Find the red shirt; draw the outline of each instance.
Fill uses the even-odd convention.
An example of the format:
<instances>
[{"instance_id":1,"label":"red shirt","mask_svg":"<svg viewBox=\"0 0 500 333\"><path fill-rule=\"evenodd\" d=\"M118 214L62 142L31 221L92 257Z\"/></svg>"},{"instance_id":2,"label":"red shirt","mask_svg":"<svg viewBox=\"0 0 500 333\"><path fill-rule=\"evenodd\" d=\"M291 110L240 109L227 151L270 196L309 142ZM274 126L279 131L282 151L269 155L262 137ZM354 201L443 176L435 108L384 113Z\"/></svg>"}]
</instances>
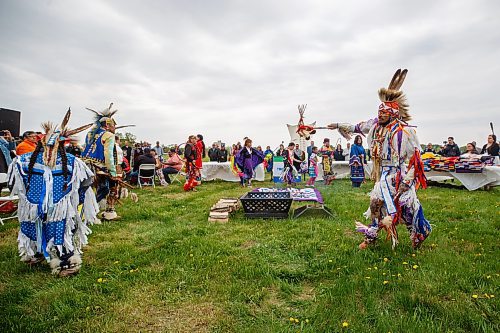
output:
<instances>
[{"instance_id":1,"label":"red shirt","mask_svg":"<svg viewBox=\"0 0 500 333\"><path fill-rule=\"evenodd\" d=\"M202 168L203 143L203 141L202 140L198 140L196 143L197 158L195 162L196 167L200 169Z\"/></svg>"}]
</instances>

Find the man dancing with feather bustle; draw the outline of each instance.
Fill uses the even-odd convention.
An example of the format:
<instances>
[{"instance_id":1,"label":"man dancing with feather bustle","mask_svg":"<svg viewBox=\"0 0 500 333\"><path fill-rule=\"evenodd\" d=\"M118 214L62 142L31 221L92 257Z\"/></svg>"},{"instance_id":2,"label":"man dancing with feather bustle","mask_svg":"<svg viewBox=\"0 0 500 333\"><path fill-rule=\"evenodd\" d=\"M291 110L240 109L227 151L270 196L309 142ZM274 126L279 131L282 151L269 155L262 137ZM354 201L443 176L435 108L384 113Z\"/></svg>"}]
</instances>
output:
<instances>
[{"instance_id":1,"label":"man dancing with feather bustle","mask_svg":"<svg viewBox=\"0 0 500 333\"><path fill-rule=\"evenodd\" d=\"M87 236L91 231L88 226L99 221L96 216L98 212L98 207L94 192L91 188L93 173L80 159L66 152L64 146L65 142L75 140L72 136L93 126L89 124L73 130L67 128L70 116L69 109L60 127L46 122L42 126L46 135L38 142L35 151L17 157L9 167L9 183L13 189L13 193L19 196L18 218L21 226L18 237L18 244L21 260L31 265L47 260L52 268L52 273L61 276L67 276L75 274L79 271L81 264L82 246L87 245ZM80 213L78 209L79 204L83 204Z\"/></svg>"},{"instance_id":2,"label":"man dancing with feather bustle","mask_svg":"<svg viewBox=\"0 0 500 333\"><path fill-rule=\"evenodd\" d=\"M122 161L117 161L117 153L115 139L115 130L118 128L113 117L118 110L112 110L113 102L102 113L88 108L86 109L94 113L94 125L87 135L85 140L86 144L82 158L91 168L96 174L95 184L96 188L97 200L102 207L105 199L105 210L102 215L103 219L109 221L114 220L119 218L115 209L115 205L121 197L128 197L128 192L126 188L121 188L123 174L121 171L121 165ZM137 202L137 196L131 192L131 198Z\"/></svg>"},{"instance_id":3,"label":"man dancing with feather bustle","mask_svg":"<svg viewBox=\"0 0 500 333\"><path fill-rule=\"evenodd\" d=\"M426 180L420 155L420 145L414 127L407 125L410 118L406 97L400 89L408 71L398 69L387 88L381 88L378 93L381 101L378 111L378 117L353 125L345 123L335 123L328 125L328 129L338 129L341 135L350 140L351 134L356 133L367 135L372 157L373 164L372 179L376 182L370 196L370 206L365 214L365 218L370 218L372 223L368 226L356 221L356 229L365 235L364 241L359 245L360 249L364 249L378 238L378 231L382 228L387 230L387 238L391 238L393 249L398 242L396 225L404 222L409 232L413 247L418 248L431 232L431 226L424 216L422 207L417 197L416 190L421 187L426 189Z\"/></svg>"}]
</instances>

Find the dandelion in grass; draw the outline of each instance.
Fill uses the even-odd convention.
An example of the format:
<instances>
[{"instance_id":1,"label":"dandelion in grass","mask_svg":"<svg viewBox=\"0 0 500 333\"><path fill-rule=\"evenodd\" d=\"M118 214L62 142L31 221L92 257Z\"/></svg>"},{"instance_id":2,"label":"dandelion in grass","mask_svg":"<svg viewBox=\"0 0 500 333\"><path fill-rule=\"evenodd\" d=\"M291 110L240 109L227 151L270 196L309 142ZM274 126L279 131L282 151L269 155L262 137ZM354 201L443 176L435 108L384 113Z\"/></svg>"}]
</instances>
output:
<instances>
[{"instance_id":1,"label":"dandelion in grass","mask_svg":"<svg viewBox=\"0 0 500 333\"><path fill-rule=\"evenodd\" d=\"M334 261L330 259L329 262L330 263L332 263Z\"/></svg>"},{"instance_id":2,"label":"dandelion in grass","mask_svg":"<svg viewBox=\"0 0 500 333\"><path fill-rule=\"evenodd\" d=\"M118 261L114 261L114 264L118 264L120 262Z\"/></svg>"},{"instance_id":3,"label":"dandelion in grass","mask_svg":"<svg viewBox=\"0 0 500 333\"><path fill-rule=\"evenodd\" d=\"M390 260L388 258L384 258L383 260L384 262L388 262Z\"/></svg>"},{"instance_id":4,"label":"dandelion in grass","mask_svg":"<svg viewBox=\"0 0 500 333\"><path fill-rule=\"evenodd\" d=\"M477 294L473 294L472 297L472 298L477 299L478 297L478 295Z\"/></svg>"},{"instance_id":5,"label":"dandelion in grass","mask_svg":"<svg viewBox=\"0 0 500 333\"><path fill-rule=\"evenodd\" d=\"M405 261L404 263L403 261L403 265L408 265L408 262Z\"/></svg>"},{"instance_id":6,"label":"dandelion in grass","mask_svg":"<svg viewBox=\"0 0 500 333\"><path fill-rule=\"evenodd\" d=\"M191 257L195 256L191 253L188 255Z\"/></svg>"},{"instance_id":7,"label":"dandelion in grass","mask_svg":"<svg viewBox=\"0 0 500 333\"><path fill-rule=\"evenodd\" d=\"M310 322L309 319L305 319L305 323L309 323Z\"/></svg>"},{"instance_id":8,"label":"dandelion in grass","mask_svg":"<svg viewBox=\"0 0 500 333\"><path fill-rule=\"evenodd\" d=\"M102 278L98 278L97 281L99 283L103 283L105 280Z\"/></svg>"},{"instance_id":9,"label":"dandelion in grass","mask_svg":"<svg viewBox=\"0 0 500 333\"><path fill-rule=\"evenodd\" d=\"M299 323L299 319L295 318L294 319L295 323Z\"/></svg>"},{"instance_id":10,"label":"dandelion in grass","mask_svg":"<svg viewBox=\"0 0 500 333\"><path fill-rule=\"evenodd\" d=\"M487 275L486 278L487 279L491 279L491 275Z\"/></svg>"},{"instance_id":11,"label":"dandelion in grass","mask_svg":"<svg viewBox=\"0 0 500 333\"><path fill-rule=\"evenodd\" d=\"M389 281L385 280L383 282L384 286L385 285L389 283Z\"/></svg>"},{"instance_id":12,"label":"dandelion in grass","mask_svg":"<svg viewBox=\"0 0 500 333\"><path fill-rule=\"evenodd\" d=\"M412 266L412 268L416 270L416 268L417 270L419 266L415 264L415 265Z\"/></svg>"},{"instance_id":13,"label":"dandelion in grass","mask_svg":"<svg viewBox=\"0 0 500 333\"><path fill-rule=\"evenodd\" d=\"M368 276L366 277L364 278L366 279L370 279L372 278Z\"/></svg>"},{"instance_id":14,"label":"dandelion in grass","mask_svg":"<svg viewBox=\"0 0 500 333\"><path fill-rule=\"evenodd\" d=\"M294 322L294 318L292 316L291 318L290 316L289 321L293 323Z\"/></svg>"},{"instance_id":15,"label":"dandelion in grass","mask_svg":"<svg viewBox=\"0 0 500 333\"><path fill-rule=\"evenodd\" d=\"M345 320L342 324L343 329L344 328L347 328L349 325L350 324L346 321Z\"/></svg>"}]
</instances>

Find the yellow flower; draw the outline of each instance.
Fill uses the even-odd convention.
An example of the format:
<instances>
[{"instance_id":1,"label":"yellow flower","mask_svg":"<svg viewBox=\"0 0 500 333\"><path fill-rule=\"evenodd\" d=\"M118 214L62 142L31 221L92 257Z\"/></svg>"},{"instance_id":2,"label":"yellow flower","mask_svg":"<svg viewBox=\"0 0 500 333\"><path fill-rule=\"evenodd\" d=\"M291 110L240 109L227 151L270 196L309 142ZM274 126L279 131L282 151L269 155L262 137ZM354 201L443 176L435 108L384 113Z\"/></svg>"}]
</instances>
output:
<instances>
[{"instance_id":1,"label":"yellow flower","mask_svg":"<svg viewBox=\"0 0 500 333\"><path fill-rule=\"evenodd\" d=\"M385 280L383 282L384 286L385 285L389 283L389 281Z\"/></svg>"},{"instance_id":2,"label":"yellow flower","mask_svg":"<svg viewBox=\"0 0 500 333\"><path fill-rule=\"evenodd\" d=\"M118 264L119 262L120 261L115 261L114 264Z\"/></svg>"},{"instance_id":3,"label":"yellow flower","mask_svg":"<svg viewBox=\"0 0 500 333\"><path fill-rule=\"evenodd\" d=\"M489 298L494 298L496 296L493 294L488 295L491 297Z\"/></svg>"},{"instance_id":4,"label":"yellow flower","mask_svg":"<svg viewBox=\"0 0 500 333\"><path fill-rule=\"evenodd\" d=\"M289 320L290 322L294 322L294 318L292 317L290 317Z\"/></svg>"},{"instance_id":5,"label":"yellow flower","mask_svg":"<svg viewBox=\"0 0 500 333\"><path fill-rule=\"evenodd\" d=\"M330 263L332 263L334 261L330 259L329 262Z\"/></svg>"},{"instance_id":6,"label":"yellow flower","mask_svg":"<svg viewBox=\"0 0 500 333\"><path fill-rule=\"evenodd\" d=\"M374 270L378 270L378 267L376 266L374 266Z\"/></svg>"},{"instance_id":7,"label":"yellow flower","mask_svg":"<svg viewBox=\"0 0 500 333\"><path fill-rule=\"evenodd\" d=\"M387 274L384 272L381 274L384 276Z\"/></svg>"},{"instance_id":8,"label":"yellow flower","mask_svg":"<svg viewBox=\"0 0 500 333\"><path fill-rule=\"evenodd\" d=\"M299 320L296 318L294 319L295 323L299 323Z\"/></svg>"},{"instance_id":9,"label":"yellow flower","mask_svg":"<svg viewBox=\"0 0 500 333\"><path fill-rule=\"evenodd\" d=\"M413 257L417 256L413 253L412 256Z\"/></svg>"},{"instance_id":10,"label":"yellow flower","mask_svg":"<svg viewBox=\"0 0 500 333\"><path fill-rule=\"evenodd\" d=\"M193 257L193 254L191 253L188 255L191 257Z\"/></svg>"},{"instance_id":11,"label":"yellow flower","mask_svg":"<svg viewBox=\"0 0 500 333\"><path fill-rule=\"evenodd\" d=\"M408 262L403 262L403 265L408 265Z\"/></svg>"},{"instance_id":12,"label":"yellow flower","mask_svg":"<svg viewBox=\"0 0 500 333\"><path fill-rule=\"evenodd\" d=\"M414 269L416 269L420 266L416 265L413 265L412 268Z\"/></svg>"},{"instance_id":13,"label":"yellow flower","mask_svg":"<svg viewBox=\"0 0 500 333\"><path fill-rule=\"evenodd\" d=\"M399 277L403 276L399 273L396 275Z\"/></svg>"},{"instance_id":14,"label":"yellow flower","mask_svg":"<svg viewBox=\"0 0 500 333\"><path fill-rule=\"evenodd\" d=\"M305 322L308 323L309 323L309 319L306 319Z\"/></svg>"},{"instance_id":15,"label":"yellow flower","mask_svg":"<svg viewBox=\"0 0 500 333\"><path fill-rule=\"evenodd\" d=\"M366 279L370 279L372 278L368 276L366 277L364 278Z\"/></svg>"},{"instance_id":16,"label":"yellow flower","mask_svg":"<svg viewBox=\"0 0 500 333\"><path fill-rule=\"evenodd\" d=\"M383 262L388 262L390 260L387 258L382 259L385 261Z\"/></svg>"},{"instance_id":17,"label":"yellow flower","mask_svg":"<svg viewBox=\"0 0 500 333\"><path fill-rule=\"evenodd\" d=\"M474 294L473 293L472 298L477 299L478 297L478 295Z\"/></svg>"},{"instance_id":18,"label":"yellow flower","mask_svg":"<svg viewBox=\"0 0 500 333\"><path fill-rule=\"evenodd\" d=\"M342 327L348 327L349 325L350 324L346 321L345 320L342 324Z\"/></svg>"},{"instance_id":19,"label":"yellow flower","mask_svg":"<svg viewBox=\"0 0 500 333\"><path fill-rule=\"evenodd\" d=\"M103 278L98 278L97 281L98 283L102 283L103 282Z\"/></svg>"},{"instance_id":20,"label":"yellow flower","mask_svg":"<svg viewBox=\"0 0 500 333\"><path fill-rule=\"evenodd\" d=\"M130 273L133 273L135 271L132 269L131 268Z\"/></svg>"},{"instance_id":21,"label":"yellow flower","mask_svg":"<svg viewBox=\"0 0 500 333\"><path fill-rule=\"evenodd\" d=\"M486 276L487 279L490 279L491 277L491 275Z\"/></svg>"}]
</instances>

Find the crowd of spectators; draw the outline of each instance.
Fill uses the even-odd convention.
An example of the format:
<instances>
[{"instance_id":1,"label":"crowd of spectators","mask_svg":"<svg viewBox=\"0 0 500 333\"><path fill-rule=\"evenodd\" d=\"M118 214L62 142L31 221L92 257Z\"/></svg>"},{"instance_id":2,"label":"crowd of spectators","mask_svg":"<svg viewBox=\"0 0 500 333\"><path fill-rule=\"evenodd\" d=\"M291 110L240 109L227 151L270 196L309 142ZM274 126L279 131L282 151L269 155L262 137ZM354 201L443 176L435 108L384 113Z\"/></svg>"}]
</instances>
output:
<instances>
[{"instance_id":1,"label":"crowd of spectators","mask_svg":"<svg viewBox=\"0 0 500 333\"><path fill-rule=\"evenodd\" d=\"M176 144L168 147L160 145L158 140L154 146L146 142L139 142L132 144L127 140L121 146L120 138L116 135L117 156L126 175L126 179L133 182L137 180L139 167L144 164L155 164L156 172L162 184L167 185L171 183L171 176L179 173L183 167L185 162L183 149ZM447 157L455 157L463 155L482 155L499 156L499 146L496 135L492 134L487 137L487 143L480 149L474 141L468 143L462 151L451 136L440 146L429 143L423 150L424 153L432 153ZM25 131L17 144L9 131L2 131L0 135L0 173L5 173L14 156L34 151L41 133L32 131ZM331 168L333 161L348 161L353 154L360 157L364 164L370 159L369 149L364 148L361 135L356 137L352 146L348 141L345 148L339 143L333 148L330 144L329 139L325 139L317 154L326 169ZM198 134L195 145L199 145L198 164L207 154L209 162L223 163L227 162L241 150L242 146L240 142L233 144L229 150L224 142L214 142L205 155L205 147L202 136ZM307 170L309 163L309 158L312 154L315 142L311 141L304 152L297 143L293 149L294 161L294 167L298 170ZM286 150L282 143L273 150L269 145L264 152L260 145L256 149L267 155L272 170L272 156L285 156ZM67 146L67 152L79 157L84 149L76 143L72 143Z\"/></svg>"}]
</instances>

